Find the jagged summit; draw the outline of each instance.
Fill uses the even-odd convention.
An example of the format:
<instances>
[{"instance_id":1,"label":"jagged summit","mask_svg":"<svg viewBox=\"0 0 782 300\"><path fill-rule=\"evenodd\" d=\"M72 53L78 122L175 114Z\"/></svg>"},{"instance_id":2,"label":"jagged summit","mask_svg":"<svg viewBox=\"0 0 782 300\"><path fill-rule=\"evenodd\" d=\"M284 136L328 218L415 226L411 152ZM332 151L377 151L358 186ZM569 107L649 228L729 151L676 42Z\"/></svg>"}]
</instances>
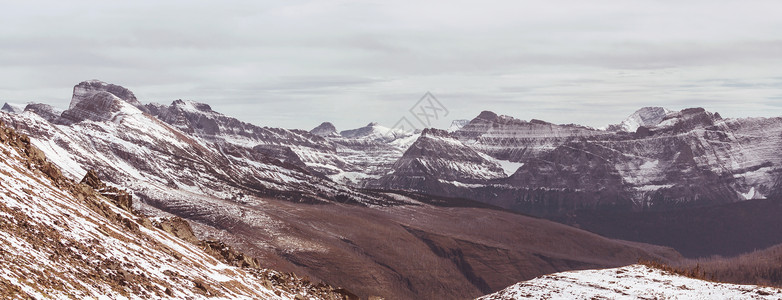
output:
<instances>
[{"instance_id":1,"label":"jagged summit","mask_svg":"<svg viewBox=\"0 0 782 300\"><path fill-rule=\"evenodd\" d=\"M332 123L328 122L323 122L323 123L316 127L311 130L310 129L310 133L315 135L322 136L340 136L337 132L336 128Z\"/></svg>"},{"instance_id":2,"label":"jagged summit","mask_svg":"<svg viewBox=\"0 0 782 300\"><path fill-rule=\"evenodd\" d=\"M72 109L77 106L81 102L91 98L96 94L100 92L107 92L128 103L146 112L146 108L141 104L130 90L121 86L104 82L99 80L87 80L89 81L84 81L74 86L72 99L68 109Z\"/></svg>"},{"instance_id":3,"label":"jagged summit","mask_svg":"<svg viewBox=\"0 0 782 300\"><path fill-rule=\"evenodd\" d=\"M608 128L609 131L616 131L635 132L640 127L652 127L658 125L671 111L662 107L644 107L639 109L629 116L619 124L611 125Z\"/></svg>"},{"instance_id":4,"label":"jagged summit","mask_svg":"<svg viewBox=\"0 0 782 300\"><path fill-rule=\"evenodd\" d=\"M112 120L121 112L125 114L132 114L145 112L149 112L147 108L139 102L131 91L121 86L107 83L97 80L91 80L82 82L74 86L72 99L69 108L61 114L61 118L57 120L58 123L71 124L85 120L100 121L98 122Z\"/></svg>"}]
</instances>

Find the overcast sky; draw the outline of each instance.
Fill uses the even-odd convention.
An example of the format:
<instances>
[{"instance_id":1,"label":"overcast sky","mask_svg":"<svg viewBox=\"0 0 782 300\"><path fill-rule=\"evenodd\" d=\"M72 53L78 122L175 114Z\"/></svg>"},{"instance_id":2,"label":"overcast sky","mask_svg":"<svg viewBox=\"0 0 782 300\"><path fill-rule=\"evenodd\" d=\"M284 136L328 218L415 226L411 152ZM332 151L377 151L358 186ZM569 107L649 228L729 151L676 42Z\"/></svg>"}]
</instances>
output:
<instances>
[{"instance_id":1,"label":"overcast sky","mask_svg":"<svg viewBox=\"0 0 782 300\"><path fill-rule=\"evenodd\" d=\"M324 121L332 121L339 130L360 127L373 120L391 127L429 90L449 111L449 115L432 125L446 128L451 119L470 119L485 109L527 120L533 118L559 123L576 123L598 127L617 122L641 106L663 106L674 110L698 105L727 117L782 115L782 4L778 1L634 1L578 1L445 1L441 2L395 1L2 1L0 24L0 102L45 102L64 108L69 103L73 85L88 79L98 79L130 88L142 102L168 103L179 98L209 103L215 110L258 125L309 129Z\"/></svg>"}]
</instances>

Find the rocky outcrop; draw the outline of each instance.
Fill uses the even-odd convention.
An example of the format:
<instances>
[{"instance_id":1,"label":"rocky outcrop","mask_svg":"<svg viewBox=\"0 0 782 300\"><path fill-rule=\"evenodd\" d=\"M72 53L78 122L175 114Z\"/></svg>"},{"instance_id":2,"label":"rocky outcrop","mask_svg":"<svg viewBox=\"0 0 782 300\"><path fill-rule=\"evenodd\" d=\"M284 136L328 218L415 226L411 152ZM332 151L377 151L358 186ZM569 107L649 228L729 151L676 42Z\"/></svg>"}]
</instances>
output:
<instances>
[{"instance_id":1,"label":"rocky outcrop","mask_svg":"<svg viewBox=\"0 0 782 300\"><path fill-rule=\"evenodd\" d=\"M115 205L128 211L132 211L132 196L125 191L105 184L99 178L97 174L94 170L89 170L80 183L85 184L92 188L105 197L111 200Z\"/></svg>"}]
</instances>

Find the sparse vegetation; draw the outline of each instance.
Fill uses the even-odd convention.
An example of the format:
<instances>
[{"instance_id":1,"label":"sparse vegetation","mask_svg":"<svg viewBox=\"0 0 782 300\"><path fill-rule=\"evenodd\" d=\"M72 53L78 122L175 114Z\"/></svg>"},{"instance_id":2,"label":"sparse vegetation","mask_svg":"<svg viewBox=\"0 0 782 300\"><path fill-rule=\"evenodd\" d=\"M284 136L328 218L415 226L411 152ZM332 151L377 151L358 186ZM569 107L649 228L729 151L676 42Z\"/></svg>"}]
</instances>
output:
<instances>
[{"instance_id":1,"label":"sparse vegetation","mask_svg":"<svg viewBox=\"0 0 782 300\"><path fill-rule=\"evenodd\" d=\"M761 285L765 286L782 287L782 244L770 248L749 253L732 258L716 257L701 259L688 260L675 264L668 264L646 260L640 260L639 263L655 268L693 278L728 283Z\"/></svg>"}]
</instances>

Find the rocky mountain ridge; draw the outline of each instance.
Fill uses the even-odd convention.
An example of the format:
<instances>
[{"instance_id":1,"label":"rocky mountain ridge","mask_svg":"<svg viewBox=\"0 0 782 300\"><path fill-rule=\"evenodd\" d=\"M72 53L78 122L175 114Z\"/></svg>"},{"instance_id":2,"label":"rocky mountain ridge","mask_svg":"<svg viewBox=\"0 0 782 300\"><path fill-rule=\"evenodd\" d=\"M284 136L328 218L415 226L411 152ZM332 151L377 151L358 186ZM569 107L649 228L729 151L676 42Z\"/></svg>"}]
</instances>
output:
<instances>
[{"instance_id":1,"label":"rocky mountain ridge","mask_svg":"<svg viewBox=\"0 0 782 300\"><path fill-rule=\"evenodd\" d=\"M378 183L381 188L407 189L447 196L460 195L518 211L540 215L560 215L580 209L660 210L703 205L716 205L757 198L776 193L781 160L774 154L781 146L782 118L722 119L718 114L695 108L660 115L665 109L643 108L633 116L642 116L651 111L654 118L630 133L623 129L616 132L604 131L573 125L557 125L535 120L527 122L485 111L462 128L450 134L461 143L443 142L438 145L440 152L430 156L436 157L468 147L495 160L497 165L509 162L518 162L520 166L511 176L475 181L476 173L454 178L448 168L432 168L417 179L387 176ZM420 139L410 148L431 147L429 140ZM408 165L396 165L392 173L407 174ZM452 160L451 163L462 163L479 158L474 154L470 159ZM417 158L412 153L399 159L406 162Z\"/></svg>"},{"instance_id":2,"label":"rocky mountain ridge","mask_svg":"<svg viewBox=\"0 0 782 300\"><path fill-rule=\"evenodd\" d=\"M315 286L290 275L257 268L241 268L230 265L228 259L219 259L203 251L197 246L175 237L161 230L163 226L131 211L131 196L123 191L103 184L94 172L89 172L79 184L62 175L59 169L47 159L43 152L32 145L28 137L17 133L0 121L0 216L0 237L4 246L0 251L0 296L5 299L52 298L95 298L99 297L191 299L213 297L234 298L295 299L302 297L322 299L343 299L351 295L327 286Z\"/></svg>"}]
</instances>

